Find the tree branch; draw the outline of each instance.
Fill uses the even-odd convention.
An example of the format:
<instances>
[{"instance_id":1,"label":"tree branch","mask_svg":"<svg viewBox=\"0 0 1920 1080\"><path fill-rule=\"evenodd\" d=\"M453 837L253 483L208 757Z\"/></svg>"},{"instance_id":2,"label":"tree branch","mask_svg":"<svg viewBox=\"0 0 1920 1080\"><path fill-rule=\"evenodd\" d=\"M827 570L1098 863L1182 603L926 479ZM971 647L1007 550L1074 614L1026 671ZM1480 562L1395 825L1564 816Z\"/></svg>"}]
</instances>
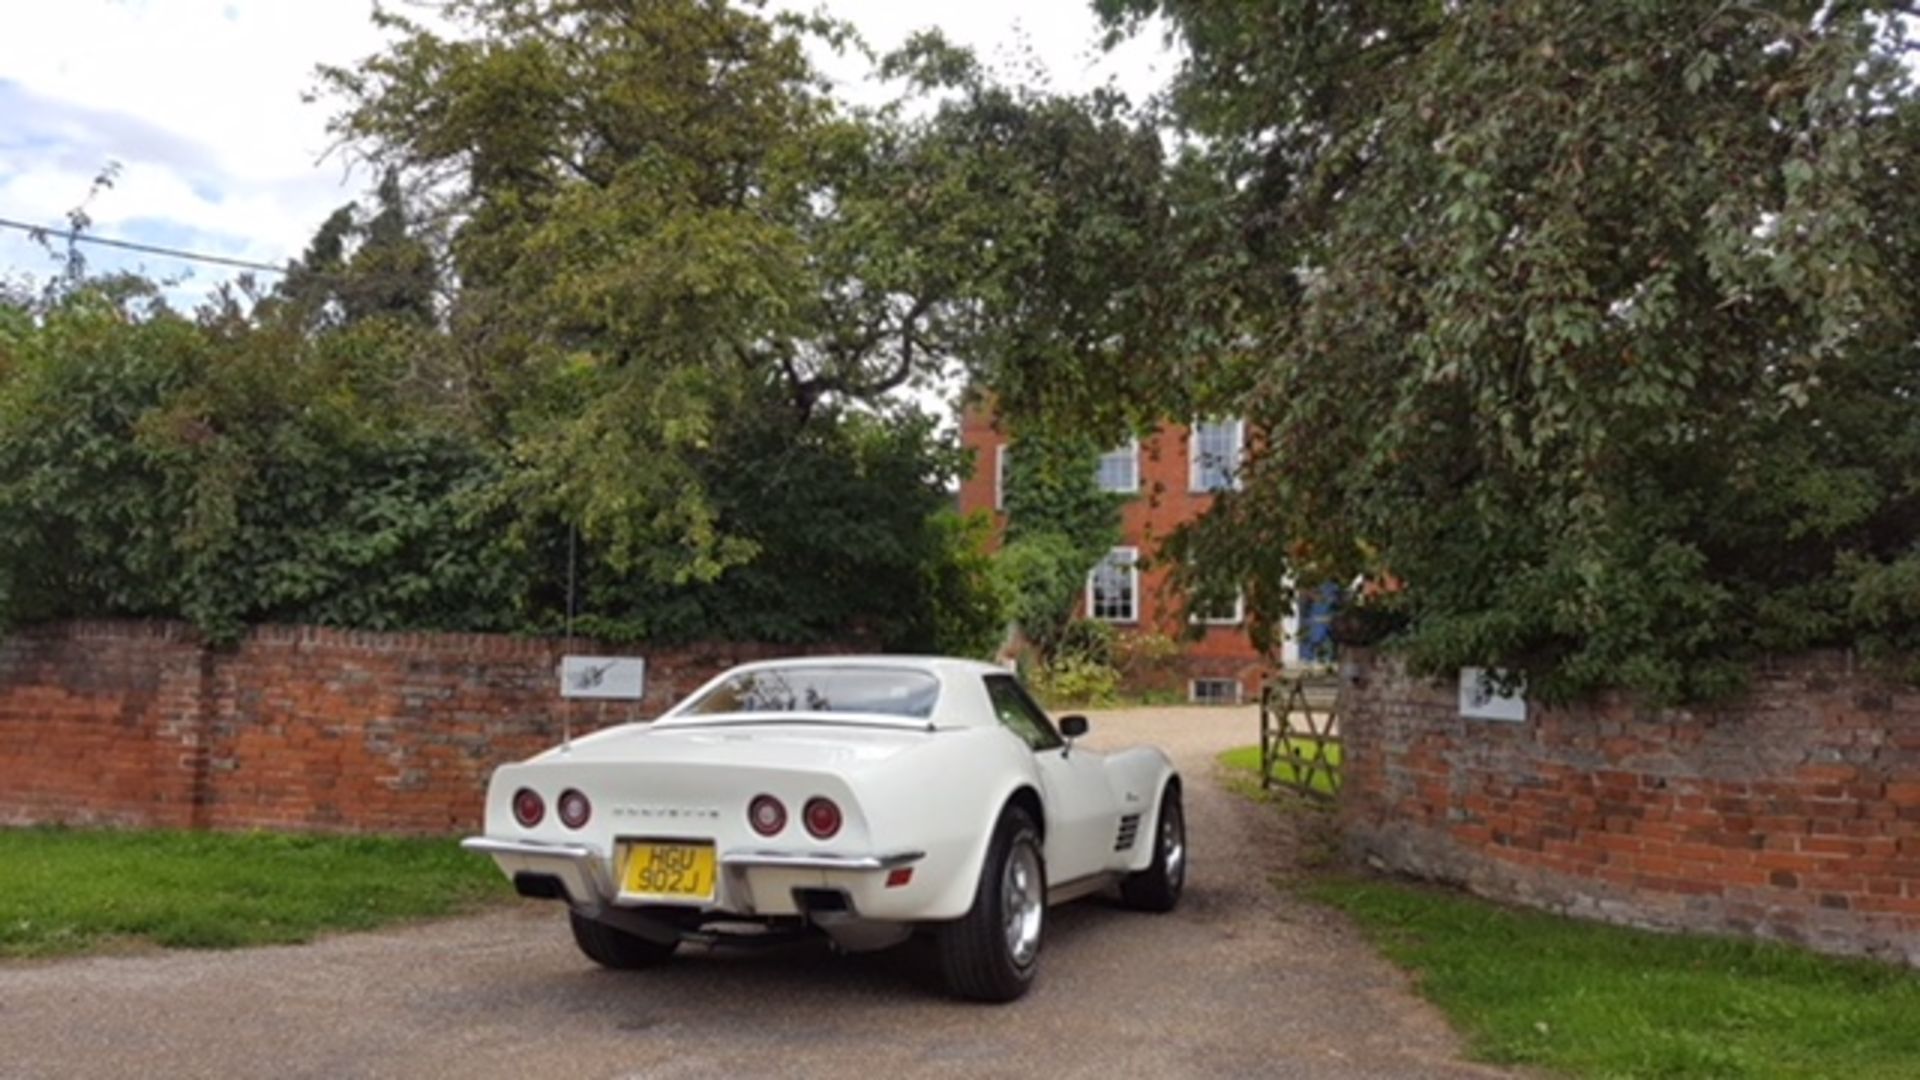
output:
<instances>
[{"instance_id":1,"label":"tree branch","mask_svg":"<svg viewBox=\"0 0 1920 1080\"><path fill-rule=\"evenodd\" d=\"M829 392L839 393L857 397L872 397L898 388L912 377L916 348L925 348L915 331L918 323L932 306L932 297L920 297L903 317L897 327L890 330L874 330L854 351L863 353L887 337L897 333L900 339L900 349L892 368L876 378L858 382L844 374L820 375L808 380L806 385L815 400Z\"/></svg>"}]
</instances>

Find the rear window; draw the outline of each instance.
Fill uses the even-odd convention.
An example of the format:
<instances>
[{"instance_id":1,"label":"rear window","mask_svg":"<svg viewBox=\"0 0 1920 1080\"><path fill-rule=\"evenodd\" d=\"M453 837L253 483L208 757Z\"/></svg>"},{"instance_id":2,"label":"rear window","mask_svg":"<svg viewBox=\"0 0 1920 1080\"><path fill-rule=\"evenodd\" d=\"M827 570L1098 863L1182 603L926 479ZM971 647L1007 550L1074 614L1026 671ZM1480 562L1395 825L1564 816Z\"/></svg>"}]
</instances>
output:
<instances>
[{"instance_id":1,"label":"rear window","mask_svg":"<svg viewBox=\"0 0 1920 1080\"><path fill-rule=\"evenodd\" d=\"M725 679L682 710L681 715L709 715L731 713L833 712L930 719L939 695L939 681L928 673L905 669L847 666L767 668L738 673Z\"/></svg>"}]
</instances>

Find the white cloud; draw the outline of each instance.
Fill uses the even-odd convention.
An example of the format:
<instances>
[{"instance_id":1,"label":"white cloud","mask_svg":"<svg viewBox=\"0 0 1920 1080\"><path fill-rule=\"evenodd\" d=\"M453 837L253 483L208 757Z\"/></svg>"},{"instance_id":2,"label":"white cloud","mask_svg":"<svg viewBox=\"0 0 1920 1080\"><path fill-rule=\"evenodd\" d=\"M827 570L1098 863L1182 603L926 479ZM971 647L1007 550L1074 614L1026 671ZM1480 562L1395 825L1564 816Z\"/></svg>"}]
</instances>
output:
<instances>
[{"instance_id":1,"label":"white cloud","mask_svg":"<svg viewBox=\"0 0 1920 1080\"><path fill-rule=\"evenodd\" d=\"M377 49L380 39L368 20L371 4L361 0L293 3L282 0L61 0L57 3L8 0L0 42L0 109L10 120L0 138L0 217L55 224L85 197L93 176L111 160L123 166L118 182L88 207L97 233L275 263L297 254L319 221L363 186L337 163L319 163L328 146L325 106L302 103L318 63L348 63ZM87 249L95 265L136 268L169 277L191 268L173 260ZM45 272L45 254L16 234L0 238L0 269ZM176 294L190 300L230 271L201 266Z\"/></svg>"},{"instance_id":2,"label":"white cloud","mask_svg":"<svg viewBox=\"0 0 1920 1080\"><path fill-rule=\"evenodd\" d=\"M24 0L9 17L10 32L0 39L0 75L36 93L77 107L133 117L205 150L219 167L239 180L275 180L310 171L327 144L324 107L300 102L319 63L348 63L376 49L380 39L368 19L372 4L362 0L293 3L279 0L65 0L50 4Z\"/></svg>"},{"instance_id":3,"label":"white cloud","mask_svg":"<svg viewBox=\"0 0 1920 1080\"><path fill-rule=\"evenodd\" d=\"M84 197L94 175L111 159L124 166L118 182L89 207L97 233L273 263L296 256L324 216L367 186L366 176L349 176L339 158L326 159L328 105L303 103L318 64L349 64L381 46L366 0L0 0L0 157L0 217L55 224ZM1097 24L1088 6L1075 0L953 0L934 6L887 0L827 0L828 13L853 22L872 46L884 52L914 30L933 24L1012 75L1037 61L1055 90L1080 91L1111 80L1136 98L1153 91L1171 64L1151 35L1107 56L1097 52ZM0 276L47 270L46 255L17 234L0 232ZM113 255L96 249L88 254L97 265L136 267L167 276L183 268L164 258ZM177 294L189 299L230 272L202 266ZM782 8L813 10L808 0L780 0ZM858 68L840 65L833 74L849 80Z\"/></svg>"}]
</instances>

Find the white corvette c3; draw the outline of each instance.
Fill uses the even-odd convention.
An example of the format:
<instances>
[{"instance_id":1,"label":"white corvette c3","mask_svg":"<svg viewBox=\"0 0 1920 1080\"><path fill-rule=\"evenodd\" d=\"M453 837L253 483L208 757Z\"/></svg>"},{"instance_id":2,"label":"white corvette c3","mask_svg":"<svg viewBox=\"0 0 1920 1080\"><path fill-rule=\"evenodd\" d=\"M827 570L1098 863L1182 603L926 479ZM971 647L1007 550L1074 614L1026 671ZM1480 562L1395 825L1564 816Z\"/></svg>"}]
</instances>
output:
<instances>
[{"instance_id":1,"label":"white corvette c3","mask_svg":"<svg viewBox=\"0 0 1920 1080\"><path fill-rule=\"evenodd\" d=\"M1114 887L1126 904L1149 911L1171 911L1183 890L1187 851L1179 777L1164 754L1148 747L1102 755L1074 744L1088 730L1085 717L1065 716L1057 728L1007 670L977 662L939 658L849 657L786 660L740 666L714 679L656 721L615 726L495 771L486 798L485 835L465 840L465 848L491 856L522 895L566 901L575 940L588 958L611 968L640 968L662 962L683 942L754 945L822 932L849 952L890 947L919 932L930 934L945 983L959 996L1008 1001L1025 993L1037 970L1048 906Z\"/></svg>"}]
</instances>

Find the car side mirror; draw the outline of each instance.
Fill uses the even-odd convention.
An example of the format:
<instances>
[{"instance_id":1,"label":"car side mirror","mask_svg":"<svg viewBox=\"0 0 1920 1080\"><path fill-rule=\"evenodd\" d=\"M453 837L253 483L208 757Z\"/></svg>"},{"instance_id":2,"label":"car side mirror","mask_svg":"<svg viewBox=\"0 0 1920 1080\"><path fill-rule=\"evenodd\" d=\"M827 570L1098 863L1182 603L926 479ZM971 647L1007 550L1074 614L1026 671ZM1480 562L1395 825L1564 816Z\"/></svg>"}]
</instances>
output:
<instances>
[{"instance_id":1,"label":"car side mirror","mask_svg":"<svg viewBox=\"0 0 1920 1080\"><path fill-rule=\"evenodd\" d=\"M1084 715L1074 714L1062 718L1059 723L1060 733L1069 740L1079 738L1087 734L1090 726L1088 720Z\"/></svg>"}]
</instances>

